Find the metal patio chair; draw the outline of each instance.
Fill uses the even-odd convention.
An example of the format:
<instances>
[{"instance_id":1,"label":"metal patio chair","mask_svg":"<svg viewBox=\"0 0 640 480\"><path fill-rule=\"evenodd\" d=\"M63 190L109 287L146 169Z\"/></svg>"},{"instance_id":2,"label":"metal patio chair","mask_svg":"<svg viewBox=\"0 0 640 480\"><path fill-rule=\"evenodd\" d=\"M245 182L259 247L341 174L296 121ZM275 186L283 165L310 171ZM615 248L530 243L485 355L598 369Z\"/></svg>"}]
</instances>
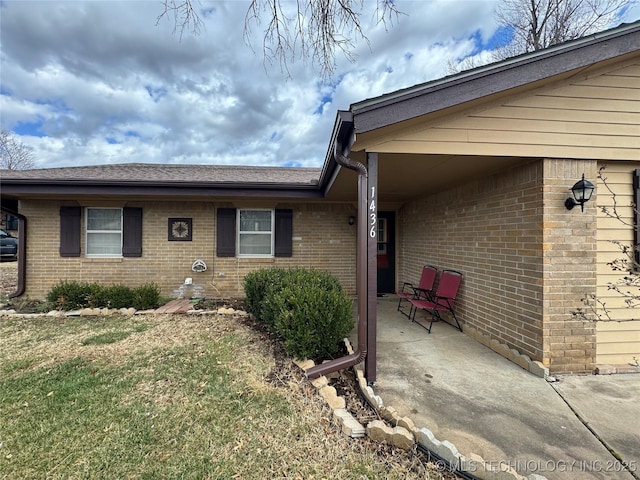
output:
<instances>
[{"instance_id":1,"label":"metal patio chair","mask_svg":"<svg viewBox=\"0 0 640 480\"><path fill-rule=\"evenodd\" d=\"M403 311L403 302L408 302L413 299L427 299L432 300L432 292L437 274L437 268L430 265L426 265L423 267L418 287L409 282L404 282L401 291L395 292L399 299L397 310L409 318L411 318L413 307L410 303L410 312Z\"/></svg>"},{"instance_id":2,"label":"metal patio chair","mask_svg":"<svg viewBox=\"0 0 640 480\"><path fill-rule=\"evenodd\" d=\"M449 322L445 322L461 331L463 330L455 314L454 307L460 284L462 283L463 274L457 271L448 269L442 271L436 292L430 299L422 298L415 298L409 299L412 305L412 321L416 321L415 316L418 310L424 310L432 316L428 328L419 322L415 322L425 328L430 334L433 322L437 320L444 321L440 312L449 312L455 321L455 325Z\"/></svg>"}]
</instances>

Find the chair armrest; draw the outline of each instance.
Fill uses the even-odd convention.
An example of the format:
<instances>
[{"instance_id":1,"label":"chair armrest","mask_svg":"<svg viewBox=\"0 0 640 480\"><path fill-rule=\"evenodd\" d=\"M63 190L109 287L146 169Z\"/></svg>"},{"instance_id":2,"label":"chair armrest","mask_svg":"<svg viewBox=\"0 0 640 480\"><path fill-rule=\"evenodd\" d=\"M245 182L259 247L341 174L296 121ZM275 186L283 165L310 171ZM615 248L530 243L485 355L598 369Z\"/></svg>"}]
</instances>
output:
<instances>
[{"instance_id":1,"label":"chair armrest","mask_svg":"<svg viewBox=\"0 0 640 480\"><path fill-rule=\"evenodd\" d=\"M416 299L419 299L424 298L430 300L432 299L432 295L430 291L428 290L417 287L413 287L416 297Z\"/></svg>"},{"instance_id":2,"label":"chair armrest","mask_svg":"<svg viewBox=\"0 0 640 480\"><path fill-rule=\"evenodd\" d=\"M415 292L415 288L414 288L412 283L408 282L404 282L401 290L404 294L405 290L406 286L407 287Z\"/></svg>"}]
</instances>

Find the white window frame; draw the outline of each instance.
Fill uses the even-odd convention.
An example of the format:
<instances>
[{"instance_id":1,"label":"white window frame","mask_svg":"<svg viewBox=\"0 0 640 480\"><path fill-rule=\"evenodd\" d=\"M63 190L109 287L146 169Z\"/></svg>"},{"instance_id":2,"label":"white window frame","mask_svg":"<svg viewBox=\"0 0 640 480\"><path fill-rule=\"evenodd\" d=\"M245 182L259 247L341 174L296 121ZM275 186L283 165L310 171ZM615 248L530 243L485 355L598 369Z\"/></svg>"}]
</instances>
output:
<instances>
[{"instance_id":1,"label":"white window frame","mask_svg":"<svg viewBox=\"0 0 640 480\"><path fill-rule=\"evenodd\" d=\"M122 258L123 227L123 208L101 207L85 207L85 219L84 223L85 229L85 257L90 258ZM116 210L120 212L120 230L90 230L88 223L90 210ZM98 254L89 252L89 243L88 238L90 234L102 234L100 233L109 234L119 233L120 237L120 246L118 254Z\"/></svg>"},{"instance_id":2,"label":"white window frame","mask_svg":"<svg viewBox=\"0 0 640 480\"><path fill-rule=\"evenodd\" d=\"M237 235L236 239L237 251L237 258L274 258L275 242L275 209L246 208L244 209L238 209L236 228ZM241 231L241 222L242 212L260 212L265 211L270 212L271 222L270 231ZM252 254L242 253L241 249L242 247L240 239L244 235L270 235L270 254Z\"/></svg>"}]
</instances>

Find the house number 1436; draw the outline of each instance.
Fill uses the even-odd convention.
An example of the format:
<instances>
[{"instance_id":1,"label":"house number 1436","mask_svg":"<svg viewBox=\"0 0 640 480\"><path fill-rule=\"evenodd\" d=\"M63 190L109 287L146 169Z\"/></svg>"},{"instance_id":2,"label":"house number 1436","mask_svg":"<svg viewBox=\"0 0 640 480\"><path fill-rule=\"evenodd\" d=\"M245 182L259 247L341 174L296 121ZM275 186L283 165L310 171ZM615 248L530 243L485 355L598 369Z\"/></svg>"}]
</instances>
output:
<instances>
[{"instance_id":1,"label":"house number 1436","mask_svg":"<svg viewBox=\"0 0 640 480\"><path fill-rule=\"evenodd\" d=\"M371 238L376 238L376 223L377 221L376 216L375 193L375 187L371 187L371 195L369 207L370 213L370 230L369 234Z\"/></svg>"}]
</instances>

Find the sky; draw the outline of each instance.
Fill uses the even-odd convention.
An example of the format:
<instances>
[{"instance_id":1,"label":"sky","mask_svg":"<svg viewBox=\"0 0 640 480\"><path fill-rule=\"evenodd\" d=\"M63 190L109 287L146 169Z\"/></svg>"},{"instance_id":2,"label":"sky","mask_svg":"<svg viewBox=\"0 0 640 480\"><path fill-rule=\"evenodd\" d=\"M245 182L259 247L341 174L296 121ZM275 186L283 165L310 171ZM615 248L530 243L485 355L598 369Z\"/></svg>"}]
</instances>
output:
<instances>
[{"instance_id":1,"label":"sky","mask_svg":"<svg viewBox=\"0 0 640 480\"><path fill-rule=\"evenodd\" d=\"M300 60L290 63L287 71L264 61L262 40L265 25L252 24L250 32L244 30L249 0L221 1L193 0L205 25L197 36L187 29L180 36L171 18L157 19L164 9L161 0L98 1L62 0L0 0L0 128L13 132L17 140L33 148L35 168L132 163L322 167L337 111L349 109L351 104L448 75L452 64L472 56L481 64L505 35L497 26L493 13L499 0L397 0L401 15L384 25L376 21L373 8L363 12L361 19L368 41L356 41L352 61L337 53L334 76L323 80L318 67ZM640 7L627 10L620 23L639 20Z\"/></svg>"}]
</instances>

